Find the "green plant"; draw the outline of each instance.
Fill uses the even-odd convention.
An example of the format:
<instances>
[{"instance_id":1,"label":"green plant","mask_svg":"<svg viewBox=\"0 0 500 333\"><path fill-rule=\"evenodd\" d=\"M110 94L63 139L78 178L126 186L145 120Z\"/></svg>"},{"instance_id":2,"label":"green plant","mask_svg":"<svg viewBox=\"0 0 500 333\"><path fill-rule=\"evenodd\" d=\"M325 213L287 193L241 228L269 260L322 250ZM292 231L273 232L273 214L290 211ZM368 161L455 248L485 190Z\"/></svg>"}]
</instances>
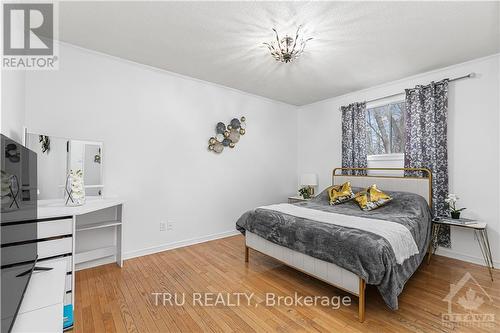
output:
<instances>
[{"instance_id":1,"label":"green plant","mask_svg":"<svg viewBox=\"0 0 500 333\"><path fill-rule=\"evenodd\" d=\"M463 208L457 209L456 206L456 202L457 202L459 198L457 195L453 194L449 194L447 198L445 199L445 203L446 203L450 212L457 213L462 211L466 209L467 208Z\"/></svg>"},{"instance_id":2,"label":"green plant","mask_svg":"<svg viewBox=\"0 0 500 333\"><path fill-rule=\"evenodd\" d=\"M308 186L304 187L303 186L300 190L299 188L299 193L304 199L308 199L312 197L311 196L310 191Z\"/></svg>"}]
</instances>

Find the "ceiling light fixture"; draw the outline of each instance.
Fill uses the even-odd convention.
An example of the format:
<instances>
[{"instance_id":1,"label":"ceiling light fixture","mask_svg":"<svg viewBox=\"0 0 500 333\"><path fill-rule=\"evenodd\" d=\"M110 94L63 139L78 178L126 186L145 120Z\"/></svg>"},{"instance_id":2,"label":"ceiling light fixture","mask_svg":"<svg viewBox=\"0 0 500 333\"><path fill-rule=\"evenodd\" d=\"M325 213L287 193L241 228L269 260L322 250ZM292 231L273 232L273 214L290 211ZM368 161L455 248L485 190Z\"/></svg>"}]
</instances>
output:
<instances>
[{"instance_id":1,"label":"ceiling light fixture","mask_svg":"<svg viewBox=\"0 0 500 333\"><path fill-rule=\"evenodd\" d=\"M287 35L280 39L277 31L275 28L271 29L275 32L276 41L269 43L262 43L267 46L271 54L276 61L280 61L286 63L291 62L299 57L303 52L307 42L314 38L305 38L300 34L300 30L302 26L298 26L296 33L295 38L293 38Z\"/></svg>"}]
</instances>

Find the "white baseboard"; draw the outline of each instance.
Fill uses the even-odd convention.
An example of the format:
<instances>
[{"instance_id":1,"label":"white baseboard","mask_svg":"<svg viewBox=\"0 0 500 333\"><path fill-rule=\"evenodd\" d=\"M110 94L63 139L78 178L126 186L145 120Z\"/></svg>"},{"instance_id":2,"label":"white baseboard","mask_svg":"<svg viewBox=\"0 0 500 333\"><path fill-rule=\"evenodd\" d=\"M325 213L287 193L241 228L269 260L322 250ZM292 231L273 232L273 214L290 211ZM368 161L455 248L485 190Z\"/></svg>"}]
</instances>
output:
<instances>
[{"instance_id":1,"label":"white baseboard","mask_svg":"<svg viewBox=\"0 0 500 333\"><path fill-rule=\"evenodd\" d=\"M436 254L439 255L472 263L481 265L486 267L486 264L483 258L469 255L468 254L458 253L450 249L440 247L436 250ZM498 261L493 261L495 268L499 268L500 266L500 262Z\"/></svg>"},{"instance_id":2,"label":"white baseboard","mask_svg":"<svg viewBox=\"0 0 500 333\"><path fill-rule=\"evenodd\" d=\"M224 232L190 239L175 242L147 248L126 252L124 255L124 260L142 256L156 253L178 248L192 245L209 241L228 237L240 234L240 232L236 230L233 230Z\"/></svg>"}]
</instances>

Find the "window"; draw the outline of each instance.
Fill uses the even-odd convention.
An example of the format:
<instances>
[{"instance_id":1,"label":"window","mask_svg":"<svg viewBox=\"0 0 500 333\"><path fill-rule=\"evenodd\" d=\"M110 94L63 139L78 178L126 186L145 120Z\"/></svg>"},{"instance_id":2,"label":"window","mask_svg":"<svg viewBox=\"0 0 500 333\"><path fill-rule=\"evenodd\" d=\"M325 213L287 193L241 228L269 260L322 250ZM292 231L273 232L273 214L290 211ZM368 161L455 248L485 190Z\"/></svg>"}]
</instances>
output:
<instances>
[{"instance_id":1,"label":"window","mask_svg":"<svg viewBox=\"0 0 500 333\"><path fill-rule=\"evenodd\" d=\"M404 116L405 104L403 100L398 102L392 103L367 109L367 154L370 155L395 154L400 154L404 153L404 149L405 121Z\"/></svg>"}]
</instances>

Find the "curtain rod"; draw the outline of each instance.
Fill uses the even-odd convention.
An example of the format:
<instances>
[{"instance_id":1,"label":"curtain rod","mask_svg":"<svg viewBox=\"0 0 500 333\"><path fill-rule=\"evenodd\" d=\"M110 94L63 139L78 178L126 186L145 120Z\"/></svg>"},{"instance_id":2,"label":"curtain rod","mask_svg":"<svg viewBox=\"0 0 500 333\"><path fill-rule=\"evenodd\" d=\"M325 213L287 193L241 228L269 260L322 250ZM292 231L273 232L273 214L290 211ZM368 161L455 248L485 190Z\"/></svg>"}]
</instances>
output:
<instances>
[{"instance_id":1,"label":"curtain rod","mask_svg":"<svg viewBox=\"0 0 500 333\"><path fill-rule=\"evenodd\" d=\"M380 100L387 98L398 96L403 94L405 93L404 91L402 92L393 94L380 97L365 101L368 103ZM476 77L474 72L469 73L469 74L454 78L453 79L449 79L449 82L451 82L463 79Z\"/></svg>"}]
</instances>

